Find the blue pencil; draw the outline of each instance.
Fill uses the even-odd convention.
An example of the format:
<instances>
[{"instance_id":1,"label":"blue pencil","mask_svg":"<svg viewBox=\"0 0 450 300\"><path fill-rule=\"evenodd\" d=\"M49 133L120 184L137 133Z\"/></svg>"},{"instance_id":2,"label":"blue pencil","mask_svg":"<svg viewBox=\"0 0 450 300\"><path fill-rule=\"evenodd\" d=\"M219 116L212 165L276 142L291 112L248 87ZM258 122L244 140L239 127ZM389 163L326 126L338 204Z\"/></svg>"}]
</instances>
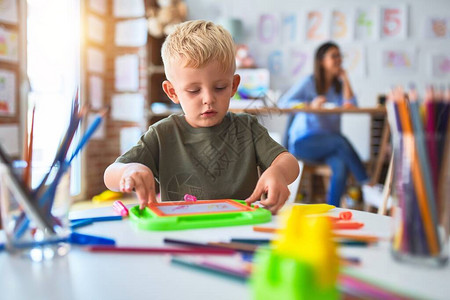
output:
<instances>
[{"instance_id":1,"label":"blue pencil","mask_svg":"<svg viewBox=\"0 0 450 300\"><path fill-rule=\"evenodd\" d=\"M39 204L47 207L47 212L49 215L53 202L56 191L56 188L65 172L69 169L69 165L79 152L87 143L102 121L104 116L108 110L106 108L94 121L91 125L86 131L82 138L78 144L70 159L66 162L65 160L62 161L59 169L57 174L47 190L41 198L40 196Z\"/></svg>"},{"instance_id":2,"label":"blue pencil","mask_svg":"<svg viewBox=\"0 0 450 300\"><path fill-rule=\"evenodd\" d=\"M76 150L73 153L70 159L69 158L69 163L71 162L78 153L85 145L88 142L92 135L96 130L101 123L108 110L106 109L105 109L97 116L90 126L86 131L81 140L77 146Z\"/></svg>"},{"instance_id":3,"label":"blue pencil","mask_svg":"<svg viewBox=\"0 0 450 300\"><path fill-rule=\"evenodd\" d=\"M113 216L103 216L97 217L85 218L71 219L70 222L72 223L76 222L85 221L90 222L88 221L95 222L111 221L122 220L123 218L123 217L119 215L115 215Z\"/></svg>"},{"instance_id":4,"label":"blue pencil","mask_svg":"<svg viewBox=\"0 0 450 300\"><path fill-rule=\"evenodd\" d=\"M78 228L93 224L93 223L92 219L83 219L85 220L72 221L70 225L70 227L72 230Z\"/></svg>"}]
</instances>

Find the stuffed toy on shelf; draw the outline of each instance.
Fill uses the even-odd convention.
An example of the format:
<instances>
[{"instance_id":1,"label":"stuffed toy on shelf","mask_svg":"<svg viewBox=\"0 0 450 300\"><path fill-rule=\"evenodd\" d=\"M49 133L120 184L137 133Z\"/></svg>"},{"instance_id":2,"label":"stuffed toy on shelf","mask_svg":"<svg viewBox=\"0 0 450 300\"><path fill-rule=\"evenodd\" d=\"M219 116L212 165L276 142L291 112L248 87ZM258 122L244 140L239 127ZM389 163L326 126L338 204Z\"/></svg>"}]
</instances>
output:
<instances>
[{"instance_id":1,"label":"stuffed toy on shelf","mask_svg":"<svg viewBox=\"0 0 450 300\"><path fill-rule=\"evenodd\" d=\"M157 0L158 6L152 7L147 10L148 26L148 31L150 35L156 38L161 38L171 33L176 25L186 20L187 14L187 6L184 1L180 0Z\"/></svg>"}]
</instances>

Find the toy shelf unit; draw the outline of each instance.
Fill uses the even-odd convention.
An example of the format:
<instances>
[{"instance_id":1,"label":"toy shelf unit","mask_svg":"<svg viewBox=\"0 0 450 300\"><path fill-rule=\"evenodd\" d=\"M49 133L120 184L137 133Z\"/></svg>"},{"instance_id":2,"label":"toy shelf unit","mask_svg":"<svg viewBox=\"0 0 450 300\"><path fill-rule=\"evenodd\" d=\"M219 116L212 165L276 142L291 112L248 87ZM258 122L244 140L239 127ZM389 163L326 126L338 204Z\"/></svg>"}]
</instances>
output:
<instances>
[{"instance_id":1,"label":"toy shelf unit","mask_svg":"<svg viewBox=\"0 0 450 300\"><path fill-rule=\"evenodd\" d=\"M175 105L167 96L162 89L162 84L164 80L166 80L161 54L161 48L166 36L164 33L155 37L154 32L153 35L149 33L147 41L147 71L148 81L147 85L148 93L148 103L147 125L150 125L172 114L181 112L181 109L179 105ZM162 9L160 1L152 0L147 0L145 1L147 12L155 11L153 14Z\"/></svg>"}]
</instances>

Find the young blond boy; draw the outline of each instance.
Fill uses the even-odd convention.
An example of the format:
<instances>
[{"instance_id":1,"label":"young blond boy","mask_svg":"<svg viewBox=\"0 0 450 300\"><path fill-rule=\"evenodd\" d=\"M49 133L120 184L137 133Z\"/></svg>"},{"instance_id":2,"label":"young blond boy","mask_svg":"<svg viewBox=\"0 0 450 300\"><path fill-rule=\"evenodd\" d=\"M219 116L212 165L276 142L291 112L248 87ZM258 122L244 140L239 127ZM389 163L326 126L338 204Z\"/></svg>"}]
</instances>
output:
<instances>
[{"instance_id":1,"label":"young blond boy","mask_svg":"<svg viewBox=\"0 0 450 300\"><path fill-rule=\"evenodd\" d=\"M112 190L126 192L136 191L142 210L148 203L156 202L154 181L155 177L160 184L161 200L182 200L185 194L191 194L200 199L221 199L225 198L246 199L247 204L259 200L264 193L268 197L260 202L274 214L282 207L289 195L288 185L295 180L299 172L297 160L281 146L269 137L266 129L258 123L255 117L247 114L235 114L227 112L231 98L235 93L240 81L239 75L235 74L235 49L231 36L224 28L207 21L198 20L181 23L175 31L167 37L162 47L162 55L167 80L162 83L163 90L174 103L181 105L184 114L173 115L152 125L136 145L107 168L104 175L105 185ZM258 180L257 165L264 171Z\"/></svg>"}]
</instances>

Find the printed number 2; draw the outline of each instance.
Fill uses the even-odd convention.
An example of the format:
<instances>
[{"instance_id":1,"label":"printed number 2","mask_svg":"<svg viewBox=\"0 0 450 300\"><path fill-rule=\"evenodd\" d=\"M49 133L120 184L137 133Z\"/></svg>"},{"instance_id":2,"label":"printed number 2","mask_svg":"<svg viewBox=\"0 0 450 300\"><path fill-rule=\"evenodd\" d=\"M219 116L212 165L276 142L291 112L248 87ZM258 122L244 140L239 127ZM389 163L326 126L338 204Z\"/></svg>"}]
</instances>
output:
<instances>
[{"instance_id":1,"label":"printed number 2","mask_svg":"<svg viewBox=\"0 0 450 300\"><path fill-rule=\"evenodd\" d=\"M400 13L399 9L386 9L384 12L384 19L383 30L385 35L389 36L393 36L399 33L399 32L401 28L401 21L398 15Z\"/></svg>"},{"instance_id":2,"label":"printed number 2","mask_svg":"<svg viewBox=\"0 0 450 300\"><path fill-rule=\"evenodd\" d=\"M317 32L321 26L323 17L321 13L319 12L309 12L307 17L308 19L308 23L310 24L310 28L308 30L307 34L307 38L310 40L319 40L323 38L323 37L324 36Z\"/></svg>"}]
</instances>

